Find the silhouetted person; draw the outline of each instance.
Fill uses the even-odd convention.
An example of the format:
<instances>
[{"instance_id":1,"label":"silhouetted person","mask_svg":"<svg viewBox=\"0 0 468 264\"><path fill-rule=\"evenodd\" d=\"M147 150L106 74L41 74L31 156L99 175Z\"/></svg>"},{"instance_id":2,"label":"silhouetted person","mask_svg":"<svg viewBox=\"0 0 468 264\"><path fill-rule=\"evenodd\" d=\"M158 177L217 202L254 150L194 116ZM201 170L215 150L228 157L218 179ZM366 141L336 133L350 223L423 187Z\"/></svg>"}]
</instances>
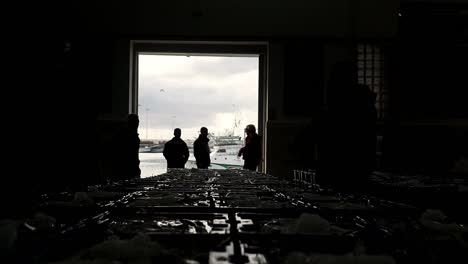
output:
<instances>
[{"instance_id":1,"label":"silhouetted person","mask_svg":"<svg viewBox=\"0 0 468 264\"><path fill-rule=\"evenodd\" d=\"M169 141L165 143L164 147L163 154L167 161L167 168L184 168L187 161L189 157L189 151L187 145L181 138L181 129L177 127L174 131L174 138Z\"/></svg>"},{"instance_id":2,"label":"silhouetted person","mask_svg":"<svg viewBox=\"0 0 468 264\"><path fill-rule=\"evenodd\" d=\"M140 142L139 135L137 132L139 124L139 120L137 114L129 114L127 118L127 123L125 127L118 132L116 137L114 141L114 148L113 148L115 157L114 160L114 176L119 180L125 180L135 178L140 178L141 171L139 167L140 162L139 157L139 148Z\"/></svg>"},{"instance_id":3,"label":"silhouetted person","mask_svg":"<svg viewBox=\"0 0 468 264\"><path fill-rule=\"evenodd\" d=\"M210 150L209 145L208 130L205 126L200 129L200 134L198 138L199 139L196 139L193 145L194 149L194 154L196 161L197 167L200 169L206 169L210 166L211 162L210 157Z\"/></svg>"},{"instance_id":4,"label":"silhouetted person","mask_svg":"<svg viewBox=\"0 0 468 264\"><path fill-rule=\"evenodd\" d=\"M349 62L338 63L333 69L329 82L327 97L327 107L322 125L322 131L318 147L318 178L320 184L332 186L337 189L349 191L359 191L366 187L369 175L375 167L376 137L376 121L375 94L366 86L358 84L356 79L357 71L353 63Z\"/></svg>"},{"instance_id":5,"label":"silhouetted person","mask_svg":"<svg viewBox=\"0 0 468 264\"><path fill-rule=\"evenodd\" d=\"M238 157L243 156L244 164L243 168L250 170L255 171L260 163L262 158L261 137L257 133L254 125L250 124L245 128L245 132L247 136L245 140L245 146L239 150Z\"/></svg>"}]
</instances>

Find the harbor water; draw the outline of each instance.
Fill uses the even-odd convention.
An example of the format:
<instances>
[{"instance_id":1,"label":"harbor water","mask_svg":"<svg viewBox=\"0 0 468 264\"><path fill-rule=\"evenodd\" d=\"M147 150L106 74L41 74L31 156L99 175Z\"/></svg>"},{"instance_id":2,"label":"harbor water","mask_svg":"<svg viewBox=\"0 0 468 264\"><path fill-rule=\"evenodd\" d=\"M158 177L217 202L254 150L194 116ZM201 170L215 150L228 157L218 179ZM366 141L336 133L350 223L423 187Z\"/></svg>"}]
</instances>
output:
<instances>
[{"instance_id":1,"label":"harbor water","mask_svg":"<svg viewBox=\"0 0 468 264\"><path fill-rule=\"evenodd\" d=\"M139 153L141 176L143 178L160 175L167 172L167 164L166 160L163 155L163 153ZM194 167L194 163L190 160L186 164L185 168L190 168ZM192 153L189 154L192 156Z\"/></svg>"},{"instance_id":2,"label":"harbor water","mask_svg":"<svg viewBox=\"0 0 468 264\"><path fill-rule=\"evenodd\" d=\"M139 153L141 176L143 178L158 175L166 172L167 170L167 163L162 153Z\"/></svg>"}]
</instances>

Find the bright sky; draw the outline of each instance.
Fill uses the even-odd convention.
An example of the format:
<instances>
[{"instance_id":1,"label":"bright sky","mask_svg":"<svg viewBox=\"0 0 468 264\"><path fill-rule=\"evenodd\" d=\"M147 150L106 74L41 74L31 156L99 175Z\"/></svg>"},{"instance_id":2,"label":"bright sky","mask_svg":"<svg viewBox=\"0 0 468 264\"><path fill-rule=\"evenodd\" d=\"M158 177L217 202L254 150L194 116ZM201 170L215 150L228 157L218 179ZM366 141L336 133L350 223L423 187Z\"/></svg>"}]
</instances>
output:
<instances>
[{"instance_id":1,"label":"bright sky","mask_svg":"<svg viewBox=\"0 0 468 264\"><path fill-rule=\"evenodd\" d=\"M193 139L198 137L200 127L205 126L216 135L223 135L234 130L234 135L243 135L243 128L248 124L253 124L257 126L258 114L258 57L220 57L198 56L150 55L139 55L139 106L140 126L139 131L140 139L168 139L172 138L174 127L182 128L182 139Z\"/></svg>"}]
</instances>

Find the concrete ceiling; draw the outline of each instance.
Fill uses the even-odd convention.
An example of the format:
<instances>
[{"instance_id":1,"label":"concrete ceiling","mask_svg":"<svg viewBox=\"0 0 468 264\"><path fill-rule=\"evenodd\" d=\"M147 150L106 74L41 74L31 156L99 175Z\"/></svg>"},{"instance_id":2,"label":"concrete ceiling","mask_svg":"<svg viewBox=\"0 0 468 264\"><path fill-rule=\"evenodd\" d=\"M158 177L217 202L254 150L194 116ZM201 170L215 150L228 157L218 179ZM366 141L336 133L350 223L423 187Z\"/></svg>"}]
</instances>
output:
<instances>
[{"instance_id":1,"label":"concrete ceiling","mask_svg":"<svg viewBox=\"0 0 468 264\"><path fill-rule=\"evenodd\" d=\"M394 35L396 30L399 0L376 1L372 0L291 0L286 1L274 0L189 0L167 1L145 1L141 0L125 1L119 0L83 1L74 0L73 5L78 8L79 16L90 29L99 32L107 32L121 34L145 35L186 36L295 36L366 37L388 37Z\"/></svg>"}]
</instances>

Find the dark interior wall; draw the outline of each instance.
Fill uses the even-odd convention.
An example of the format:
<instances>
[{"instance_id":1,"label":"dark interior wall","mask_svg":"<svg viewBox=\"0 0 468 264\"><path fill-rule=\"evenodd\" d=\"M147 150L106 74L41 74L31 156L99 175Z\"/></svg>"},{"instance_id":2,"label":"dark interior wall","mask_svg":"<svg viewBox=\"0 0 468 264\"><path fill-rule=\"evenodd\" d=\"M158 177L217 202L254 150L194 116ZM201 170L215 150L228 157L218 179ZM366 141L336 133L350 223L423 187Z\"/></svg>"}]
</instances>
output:
<instances>
[{"instance_id":1,"label":"dark interior wall","mask_svg":"<svg viewBox=\"0 0 468 264\"><path fill-rule=\"evenodd\" d=\"M400 119L427 119L468 118L468 111L464 97L465 91L468 86L468 81L465 75L468 69L466 63L468 60L468 46L446 43L435 43L419 42L406 43L404 47L399 48L399 53L398 57L401 61L398 72L400 80L397 96L398 104L397 114Z\"/></svg>"},{"instance_id":2,"label":"dark interior wall","mask_svg":"<svg viewBox=\"0 0 468 264\"><path fill-rule=\"evenodd\" d=\"M111 109L110 113L114 116L121 119L129 112L130 107L129 103L130 99L129 97L130 77L130 67L131 57L130 50L131 48L129 39L125 38L120 38L118 39L114 39L111 44L112 56L112 66L111 64L112 77L111 81L112 85L112 90L108 99L111 99Z\"/></svg>"},{"instance_id":3,"label":"dark interior wall","mask_svg":"<svg viewBox=\"0 0 468 264\"><path fill-rule=\"evenodd\" d=\"M424 172L429 173L445 173L451 170L456 160L463 156L468 156L467 150L468 134L468 107L466 103L468 83L466 76L468 69L468 26L467 5L453 4L445 2L432 4L410 3L402 4L398 34L394 44L389 53L391 83L391 122L388 121L384 143L385 166L390 169Z\"/></svg>"},{"instance_id":4,"label":"dark interior wall","mask_svg":"<svg viewBox=\"0 0 468 264\"><path fill-rule=\"evenodd\" d=\"M296 117L304 116L309 118L317 114L323 106L323 100L324 96L323 89L324 81L323 48L324 44L322 40L304 39L290 39L284 43L284 94L283 99L284 111L284 115Z\"/></svg>"},{"instance_id":5,"label":"dark interior wall","mask_svg":"<svg viewBox=\"0 0 468 264\"><path fill-rule=\"evenodd\" d=\"M5 65L8 84L8 99L13 105L5 121L11 128L5 138L11 139L11 145L4 150L9 159L6 163L12 173L8 179L19 184L4 184L11 187L19 186L28 192L28 186L45 189L61 189L65 186L75 186L95 181L98 173L95 159L96 133L96 118L99 112L111 112L112 100L111 72L112 54L109 48L112 42L109 34L95 34L87 28L69 2L57 2L52 2L20 5L7 10L13 16L8 26L13 34L7 44ZM25 158L25 153L34 153L32 157ZM19 149L18 145L27 146Z\"/></svg>"},{"instance_id":6,"label":"dark interior wall","mask_svg":"<svg viewBox=\"0 0 468 264\"><path fill-rule=\"evenodd\" d=\"M61 186L88 180L96 177L96 169L94 161L96 139L95 128L95 121L99 112L110 112L112 100L108 97L111 93L111 53L107 51L108 40L95 36L93 43L75 38L62 38L56 37L49 39L45 38L28 42L38 50L28 54L23 62L28 65L21 70L19 79L21 84L17 96L21 99L22 113L15 118L22 121L15 129L15 137L25 141L38 155L27 162L31 164L32 174L38 174L36 180L47 177L47 188L54 188L54 184ZM19 172L29 174L29 171L21 170ZM67 52L62 51L69 48ZM21 177L32 175L21 175ZM28 72L27 76L23 75Z\"/></svg>"},{"instance_id":7,"label":"dark interior wall","mask_svg":"<svg viewBox=\"0 0 468 264\"><path fill-rule=\"evenodd\" d=\"M82 1L71 1L79 11L82 17L86 17L86 23L96 31L111 32L122 35L167 36L197 36L201 37L224 36L236 37L243 36L257 37L314 35L329 36L352 36L353 34L373 36L385 36L394 35L396 28L395 23L398 1L386 1L377 3L371 0L350 0L316 1L300 0L282 1L278 0L236 1L218 1L214 0L194 1L190 0L168 1L151 1L137 0L129 2L124 0Z\"/></svg>"},{"instance_id":8,"label":"dark interior wall","mask_svg":"<svg viewBox=\"0 0 468 264\"><path fill-rule=\"evenodd\" d=\"M464 92L468 84L468 80L465 75L468 68L468 5L433 5L429 6L411 5L404 5L402 9L402 15L399 22L399 30L392 57L396 62L394 70L398 84L394 98L397 108L395 114L401 119L429 119L468 118L468 110L463 99Z\"/></svg>"}]
</instances>

